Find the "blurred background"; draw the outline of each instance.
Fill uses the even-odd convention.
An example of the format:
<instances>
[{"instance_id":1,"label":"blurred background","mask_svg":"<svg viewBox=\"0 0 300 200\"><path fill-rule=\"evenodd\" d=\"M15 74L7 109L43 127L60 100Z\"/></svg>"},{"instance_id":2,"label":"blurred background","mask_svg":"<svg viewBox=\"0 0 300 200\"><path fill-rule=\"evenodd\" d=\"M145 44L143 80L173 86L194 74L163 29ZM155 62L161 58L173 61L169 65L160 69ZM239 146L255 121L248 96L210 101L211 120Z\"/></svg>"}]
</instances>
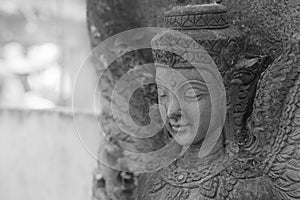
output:
<instances>
[{"instance_id":1,"label":"blurred background","mask_svg":"<svg viewBox=\"0 0 300 200\"><path fill-rule=\"evenodd\" d=\"M86 98L94 93L96 82L96 75L92 67L87 63L80 73L80 77L77 81L77 91L74 97L74 113L72 109L72 92L77 73L88 54L90 50L89 40L86 25L86 4L84 0L0 0L0 159L0 200L15 200L19 199L30 200L91 199L92 175L96 162L84 147L75 128L73 113L77 120L76 122L80 130L84 130L85 141L89 143L90 148L96 154L98 142L96 138L99 131L93 108L93 98Z\"/></svg>"},{"instance_id":2,"label":"blurred background","mask_svg":"<svg viewBox=\"0 0 300 200\"><path fill-rule=\"evenodd\" d=\"M72 83L74 79L81 62L85 59L90 49L86 25L86 8L84 0L0 0L0 42L1 46L0 57L0 103L2 106L35 108L52 108L56 106L71 106L71 97ZM82 102L81 107L88 107L87 102Z\"/></svg>"}]
</instances>

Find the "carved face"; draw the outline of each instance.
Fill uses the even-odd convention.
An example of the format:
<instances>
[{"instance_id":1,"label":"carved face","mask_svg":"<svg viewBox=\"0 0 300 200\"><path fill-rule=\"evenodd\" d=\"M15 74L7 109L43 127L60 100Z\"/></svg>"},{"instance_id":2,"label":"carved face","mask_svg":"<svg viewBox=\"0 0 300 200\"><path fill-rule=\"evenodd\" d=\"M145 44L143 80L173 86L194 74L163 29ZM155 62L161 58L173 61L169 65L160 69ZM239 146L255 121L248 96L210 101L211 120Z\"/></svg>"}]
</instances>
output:
<instances>
[{"instance_id":1,"label":"carved face","mask_svg":"<svg viewBox=\"0 0 300 200\"><path fill-rule=\"evenodd\" d=\"M183 146L200 143L204 138L210 123L211 111L211 102L208 89L203 79L196 69L175 69L164 67L157 67L156 74L156 80L158 87L158 99L161 106L160 111L161 115L166 118L167 122L166 127L177 143Z\"/></svg>"}]
</instances>

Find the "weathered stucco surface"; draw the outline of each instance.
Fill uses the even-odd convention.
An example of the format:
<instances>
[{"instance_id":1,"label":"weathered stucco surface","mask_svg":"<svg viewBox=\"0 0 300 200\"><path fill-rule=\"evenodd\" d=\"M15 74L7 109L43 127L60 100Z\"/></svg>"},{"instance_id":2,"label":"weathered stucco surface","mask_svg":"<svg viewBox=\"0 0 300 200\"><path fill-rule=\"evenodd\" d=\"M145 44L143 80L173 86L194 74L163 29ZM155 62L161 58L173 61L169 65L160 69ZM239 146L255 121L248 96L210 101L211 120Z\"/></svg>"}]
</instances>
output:
<instances>
[{"instance_id":1,"label":"weathered stucco surface","mask_svg":"<svg viewBox=\"0 0 300 200\"><path fill-rule=\"evenodd\" d=\"M248 37L250 41L254 43L261 48L263 53L269 54L274 56L278 56L283 50L282 43L290 38L295 34L300 34L300 1L296 0L225 0L224 4L227 6L231 15L233 23L243 31Z\"/></svg>"}]
</instances>

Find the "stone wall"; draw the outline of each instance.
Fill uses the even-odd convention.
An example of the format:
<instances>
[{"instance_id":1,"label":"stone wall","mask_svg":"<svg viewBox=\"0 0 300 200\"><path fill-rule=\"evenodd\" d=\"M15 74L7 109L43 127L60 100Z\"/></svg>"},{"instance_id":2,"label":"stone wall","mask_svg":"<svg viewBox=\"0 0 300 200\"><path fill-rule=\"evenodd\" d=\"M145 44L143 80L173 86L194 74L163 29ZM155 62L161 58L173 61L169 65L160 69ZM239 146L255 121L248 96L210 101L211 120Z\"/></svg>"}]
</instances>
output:
<instances>
[{"instance_id":1,"label":"stone wall","mask_svg":"<svg viewBox=\"0 0 300 200\"><path fill-rule=\"evenodd\" d=\"M73 118L71 111L64 111L8 109L1 108L0 113L0 191L0 199L11 200L21 199L26 200L84 200L91 199L92 195L92 182L93 178L92 173L96 166L96 161L91 154L96 155L100 140L98 135L99 131L98 125L94 115L86 113L76 113L77 131L75 128ZM78 136L78 132L83 137L81 142ZM88 148L86 149L82 142L83 140Z\"/></svg>"}]
</instances>

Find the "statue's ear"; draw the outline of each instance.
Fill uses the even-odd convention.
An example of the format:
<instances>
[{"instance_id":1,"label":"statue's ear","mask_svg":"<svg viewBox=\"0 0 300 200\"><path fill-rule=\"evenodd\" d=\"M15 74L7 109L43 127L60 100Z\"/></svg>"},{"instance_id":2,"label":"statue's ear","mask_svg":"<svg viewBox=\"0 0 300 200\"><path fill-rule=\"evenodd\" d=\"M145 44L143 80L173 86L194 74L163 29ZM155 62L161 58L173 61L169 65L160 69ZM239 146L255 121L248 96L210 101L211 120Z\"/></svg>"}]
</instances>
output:
<instances>
[{"instance_id":1,"label":"statue's ear","mask_svg":"<svg viewBox=\"0 0 300 200\"><path fill-rule=\"evenodd\" d=\"M211 132L208 132L207 135L204 140L201 146L199 153L199 158L203 158L209 155L214 148L216 144L217 145L221 142L223 142L223 137L222 131L223 127L219 127L217 128ZM222 141L220 141L221 139Z\"/></svg>"},{"instance_id":2,"label":"statue's ear","mask_svg":"<svg viewBox=\"0 0 300 200\"><path fill-rule=\"evenodd\" d=\"M247 119L250 117L253 110L253 102L255 98L257 86L259 80L262 74L270 64L271 60L269 56L263 56L259 56L251 57L244 57L238 61L237 65L234 65L233 69L228 77L227 92L227 105L229 105L227 111L227 119L225 125L225 143L228 144L233 144L231 143L242 145L242 146L249 143L249 138L247 128Z\"/></svg>"}]
</instances>

